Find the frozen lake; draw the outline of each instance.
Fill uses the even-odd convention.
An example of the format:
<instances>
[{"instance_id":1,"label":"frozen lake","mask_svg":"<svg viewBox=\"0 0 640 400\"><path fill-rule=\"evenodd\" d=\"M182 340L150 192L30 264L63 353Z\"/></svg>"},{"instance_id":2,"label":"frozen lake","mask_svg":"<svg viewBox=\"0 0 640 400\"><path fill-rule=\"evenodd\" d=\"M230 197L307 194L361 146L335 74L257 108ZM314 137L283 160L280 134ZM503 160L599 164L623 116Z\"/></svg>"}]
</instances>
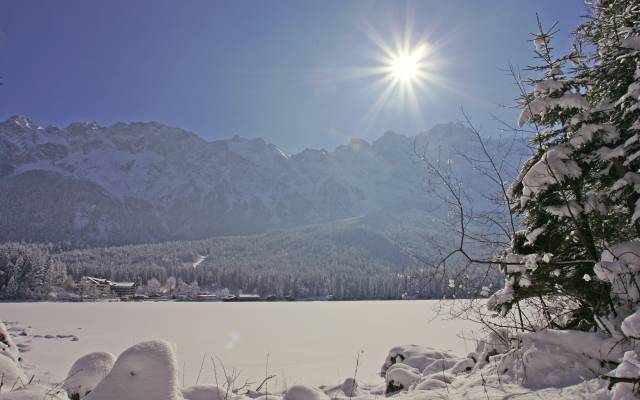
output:
<instances>
[{"instance_id":1,"label":"frozen lake","mask_svg":"<svg viewBox=\"0 0 640 400\"><path fill-rule=\"evenodd\" d=\"M475 342L461 338L476 336L480 326L468 321L453 321L436 315L437 301L364 301L358 302L212 303L161 302L127 303L0 303L0 318L6 321L18 321L19 325L32 326L31 336L21 337L16 341L31 348L23 353L24 364L37 366L36 373L44 380L61 381L76 358L92 351L108 351L117 355L129 346L141 341L152 339L164 339L176 344L179 366L183 368L186 386L194 384L204 357L205 361L199 382L214 382L210 356L218 356L228 368L242 369L242 376L259 383L265 375L265 364L269 353L268 373L278 375L270 384L277 388L297 383L318 384L337 383L354 374L356 354L362 350L357 378L363 382L376 382L380 379L377 374L389 349L395 345L414 343L452 351L461 355L474 349ZM75 334L80 340L34 337L34 336Z\"/></svg>"}]
</instances>

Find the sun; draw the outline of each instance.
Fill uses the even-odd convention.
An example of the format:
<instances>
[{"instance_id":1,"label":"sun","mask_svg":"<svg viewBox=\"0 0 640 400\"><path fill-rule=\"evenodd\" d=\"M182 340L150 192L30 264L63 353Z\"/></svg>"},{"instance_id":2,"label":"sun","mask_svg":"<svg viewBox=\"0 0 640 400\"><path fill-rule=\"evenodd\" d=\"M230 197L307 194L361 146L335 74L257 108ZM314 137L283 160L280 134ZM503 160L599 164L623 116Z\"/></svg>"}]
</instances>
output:
<instances>
[{"instance_id":1,"label":"sun","mask_svg":"<svg viewBox=\"0 0 640 400\"><path fill-rule=\"evenodd\" d=\"M395 49L388 47L385 48L385 53L380 60L383 64L383 69L390 86L399 89L403 92L407 91L411 91L416 87L423 87L429 75L429 55L426 42L420 42L413 46L407 42L402 46Z\"/></svg>"},{"instance_id":2,"label":"sun","mask_svg":"<svg viewBox=\"0 0 640 400\"><path fill-rule=\"evenodd\" d=\"M424 56L423 46L421 46L409 53L405 52L393 56L390 61L391 73L393 77L403 82L411 82L417 80L421 74L423 66L422 63Z\"/></svg>"},{"instance_id":3,"label":"sun","mask_svg":"<svg viewBox=\"0 0 640 400\"><path fill-rule=\"evenodd\" d=\"M392 66L393 70L393 75L399 79L400 79L405 81L415 79L418 67L416 62L407 56L399 56L393 60Z\"/></svg>"},{"instance_id":4,"label":"sun","mask_svg":"<svg viewBox=\"0 0 640 400\"><path fill-rule=\"evenodd\" d=\"M358 79L363 78L370 79L370 88L371 104L355 130L359 132L368 132L382 113L403 115L413 120L413 125L426 130L425 114L428 110L422 103L435 101L441 90L460 92L442 73L449 61L442 57L440 51L450 39L441 36L437 41L433 33L426 31L417 34L413 32L413 22L409 16L415 14L408 9L406 19L403 24L396 26L385 32L380 32L364 19L360 26L362 31L374 46L368 57L374 62L366 67L348 69L345 77Z\"/></svg>"}]
</instances>

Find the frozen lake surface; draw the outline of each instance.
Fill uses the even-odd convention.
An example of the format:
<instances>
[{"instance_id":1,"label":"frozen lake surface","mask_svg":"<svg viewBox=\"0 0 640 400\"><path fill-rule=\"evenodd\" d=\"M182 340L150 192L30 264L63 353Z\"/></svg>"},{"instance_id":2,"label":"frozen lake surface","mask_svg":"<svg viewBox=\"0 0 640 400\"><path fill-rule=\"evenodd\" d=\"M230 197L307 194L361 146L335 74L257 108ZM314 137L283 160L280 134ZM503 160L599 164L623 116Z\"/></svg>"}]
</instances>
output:
<instances>
[{"instance_id":1,"label":"frozen lake surface","mask_svg":"<svg viewBox=\"0 0 640 400\"><path fill-rule=\"evenodd\" d=\"M260 382L265 375L266 360L269 353L268 373L278 375L270 383L275 389L299 383L320 385L337 383L354 374L356 355L361 350L357 379L367 382L379 382L377 375L389 348L402 344L421 344L463 355L475 348L475 342L461 337L474 337L481 327L472 322L447 320L436 316L437 301L363 301L357 302L223 303L151 302L137 303L0 303L0 318L6 321L19 322L18 326L32 326L31 336L19 337L16 342L27 346L23 354L24 364L37 366L35 373L45 381L57 382L63 379L73 362L81 356L91 351L108 351L117 355L132 344L149 339L164 339L176 344L179 364L184 370L184 385L194 384L200 372L200 382L213 383L213 371L210 356L219 357L228 369L234 368L242 370L242 376L253 382ZM37 335L70 335L77 335L80 339L35 337Z\"/></svg>"}]
</instances>

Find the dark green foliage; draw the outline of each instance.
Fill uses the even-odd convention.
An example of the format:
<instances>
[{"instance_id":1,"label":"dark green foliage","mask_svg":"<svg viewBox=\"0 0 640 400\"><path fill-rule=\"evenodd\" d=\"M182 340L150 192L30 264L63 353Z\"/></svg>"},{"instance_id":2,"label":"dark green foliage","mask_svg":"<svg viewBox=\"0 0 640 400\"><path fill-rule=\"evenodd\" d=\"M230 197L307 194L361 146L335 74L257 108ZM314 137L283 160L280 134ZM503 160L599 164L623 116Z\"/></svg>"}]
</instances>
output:
<instances>
[{"instance_id":1,"label":"dark green foliage","mask_svg":"<svg viewBox=\"0 0 640 400\"><path fill-rule=\"evenodd\" d=\"M629 39L640 36L640 0L605 0L593 6L593 14L575 32L576 42L573 52L561 57L554 57L550 42L554 33L541 31L534 36L540 65L529 68L539 76L530 82L536 88L523 97L524 120L538 132L531 141L537 148L536 154L526 163L511 192L514 210L523 215L526 232L515 239L512 251L519 256L538 255L537 266L533 268L504 269L514 288L514 297L505 305L509 307L524 299L543 296L570 298L578 304L565 328L598 329L598 319L615 313L619 306L609 282L596 278L594 267L609 246L639 238L640 226L635 216L639 194L640 153L638 91L633 92L640 79L640 51L629 44ZM532 180L536 166L546 166L546 176ZM530 244L524 237L541 228L545 230ZM552 158L558 154L568 157L563 162ZM547 261L541 260L544 254L550 254ZM544 183L535 187L530 182ZM577 167L580 173L570 173Z\"/></svg>"}]
</instances>

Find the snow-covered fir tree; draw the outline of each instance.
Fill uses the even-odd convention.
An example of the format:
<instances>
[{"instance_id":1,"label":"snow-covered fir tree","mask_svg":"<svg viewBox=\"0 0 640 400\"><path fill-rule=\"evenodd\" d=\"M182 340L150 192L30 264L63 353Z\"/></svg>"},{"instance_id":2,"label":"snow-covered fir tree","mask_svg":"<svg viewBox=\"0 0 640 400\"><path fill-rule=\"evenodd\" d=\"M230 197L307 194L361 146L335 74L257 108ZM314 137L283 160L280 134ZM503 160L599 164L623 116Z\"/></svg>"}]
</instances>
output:
<instances>
[{"instance_id":1,"label":"snow-covered fir tree","mask_svg":"<svg viewBox=\"0 0 640 400\"><path fill-rule=\"evenodd\" d=\"M540 64L530 68L536 77L529 82L531 90L523 95L521 115L517 124L531 126L536 132L530 143L536 147L535 154L526 162L509 192L513 209L523 216L526 229L517 235L511 248L502 259L502 266L507 278L505 288L490 300L490 306L504 312L523 299L539 299L545 319L551 327L606 331L614 335L621 329L617 321L633 312L640 298L640 153L640 110L638 106L640 91L640 0L604 0L593 5L593 15L576 29L573 50L568 54L556 57L552 47L554 30L541 30L532 38ZM562 308L552 307L547 302L562 302Z\"/></svg>"}]
</instances>

